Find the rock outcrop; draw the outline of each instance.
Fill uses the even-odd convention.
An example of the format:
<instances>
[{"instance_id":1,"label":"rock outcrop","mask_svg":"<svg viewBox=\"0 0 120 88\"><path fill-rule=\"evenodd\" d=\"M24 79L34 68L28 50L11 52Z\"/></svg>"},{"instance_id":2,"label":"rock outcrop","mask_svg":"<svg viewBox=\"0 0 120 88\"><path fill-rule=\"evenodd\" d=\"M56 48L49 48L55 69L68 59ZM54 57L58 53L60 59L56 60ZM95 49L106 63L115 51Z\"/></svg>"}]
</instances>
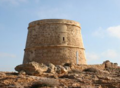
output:
<instances>
[{"instance_id":1,"label":"rock outcrop","mask_svg":"<svg viewBox=\"0 0 120 88\"><path fill-rule=\"evenodd\" d=\"M80 66L82 65L69 64L67 63L63 65L55 65L51 63L47 64L48 65L43 64L39 64L35 62L31 62L26 64L19 65L15 68L18 72L19 73L13 72L0 72L0 88L47 88L45 87L50 88L120 88L120 67L113 63L109 61L105 61L103 64L97 65L86 65ZM80 69L82 66L82 70ZM104 70L103 68L104 66Z\"/></svg>"},{"instance_id":2,"label":"rock outcrop","mask_svg":"<svg viewBox=\"0 0 120 88\"><path fill-rule=\"evenodd\" d=\"M69 70L70 72L70 67L66 66L59 65L55 66L54 64L50 63L46 65L42 63L40 64L36 62L30 62L28 63L19 65L15 67L15 70L18 71L19 74L23 74L34 75L42 75L44 73L51 73L55 74L56 73L60 74L64 74L68 72Z\"/></svg>"},{"instance_id":3,"label":"rock outcrop","mask_svg":"<svg viewBox=\"0 0 120 88\"><path fill-rule=\"evenodd\" d=\"M48 68L46 65L37 63L38 62L30 62L28 63L16 66L15 68L16 72L17 70L20 74L22 70L23 73L23 71L29 75L37 75L41 74L49 69Z\"/></svg>"}]
</instances>

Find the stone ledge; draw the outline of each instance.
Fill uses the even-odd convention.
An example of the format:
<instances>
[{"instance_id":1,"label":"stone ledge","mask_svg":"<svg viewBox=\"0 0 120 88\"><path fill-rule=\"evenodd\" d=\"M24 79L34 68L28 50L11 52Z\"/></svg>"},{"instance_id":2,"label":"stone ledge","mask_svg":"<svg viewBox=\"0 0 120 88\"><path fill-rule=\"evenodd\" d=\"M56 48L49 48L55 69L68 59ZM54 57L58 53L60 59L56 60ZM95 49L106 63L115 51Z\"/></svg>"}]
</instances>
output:
<instances>
[{"instance_id":1,"label":"stone ledge","mask_svg":"<svg viewBox=\"0 0 120 88\"><path fill-rule=\"evenodd\" d=\"M78 46L69 46L71 45L67 46L59 45L54 46L56 45L53 45L49 46L40 46L28 48L24 49L25 50L37 49L44 48L55 48L66 47L73 48L77 48L85 50L85 49Z\"/></svg>"},{"instance_id":2,"label":"stone ledge","mask_svg":"<svg viewBox=\"0 0 120 88\"><path fill-rule=\"evenodd\" d=\"M45 19L41 20L34 21L30 23L29 22L29 27L31 27L41 24L62 24L71 25L75 26L80 27L80 24L78 22L70 20L62 19Z\"/></svg>"}]
</instances>

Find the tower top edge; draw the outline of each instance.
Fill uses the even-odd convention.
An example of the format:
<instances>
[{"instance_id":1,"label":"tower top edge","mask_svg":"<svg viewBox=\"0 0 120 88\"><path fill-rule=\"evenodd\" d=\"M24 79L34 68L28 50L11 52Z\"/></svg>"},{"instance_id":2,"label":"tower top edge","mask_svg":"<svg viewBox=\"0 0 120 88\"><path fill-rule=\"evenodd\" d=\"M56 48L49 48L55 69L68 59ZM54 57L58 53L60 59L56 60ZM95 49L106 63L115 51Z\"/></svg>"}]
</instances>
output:
<instances>
[{"instance_id":1,"label":"tower top edge","mask_svg":"<svg viewBox=\"0 0 120 88\"><path fill-rule=\"evenodd\" d=\"M72 20L62 19L41 19L43 20L38 20L30 22L29 25L29 26L33 26L39 24L50 24L48 23L55 24L53 23L62 24L66 24L78 26L80 27L80 23Z\"/></svg>"}]
</instances>

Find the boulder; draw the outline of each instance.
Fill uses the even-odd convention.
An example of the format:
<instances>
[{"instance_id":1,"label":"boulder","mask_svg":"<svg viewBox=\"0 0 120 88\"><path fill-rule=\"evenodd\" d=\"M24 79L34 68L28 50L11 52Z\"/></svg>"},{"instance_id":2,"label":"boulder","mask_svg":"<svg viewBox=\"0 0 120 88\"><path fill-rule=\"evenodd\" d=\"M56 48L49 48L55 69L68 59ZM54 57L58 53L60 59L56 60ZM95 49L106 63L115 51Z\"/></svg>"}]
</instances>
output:
<instances>
[{"instance_id":1,"label":"boulder","mask_svg":"<svg viewBox=\"0 0 120 88\"><path fill-rule=\"evenodd\" d=\"M17 66L16 65L15 70L19 72L22 71L23 67L23 64Z\"/></svg>"},{"instance_id":2,"label":"boulder","mask_svg":"<svg viewBox=\"0 0 120 88\"><path fill-rule=\"evenodd\" d=\"M51 63L48 64L48 68L47 72L50 73L55 73L55 65Z\"/></svg>"},{"instance_id":3,"label":"boulder","mask_svg":"<svg viewBox=\"0 0 120 88\"><path fill-rule=\"evenodd\" d=\"M22 71L19 72L19 75L26 75L26 72L22 70Z\"/></svg>"},{"instance_id":4,"label":"boulder","mask_svg":"<svg viewBox=\"0 0 120 88\"><path fill-rule=\"evenodd\" d=\"M72 70L71 69L69 66L64 66L64 67L68 72Z\"/></svg>"},{"instance_id":5,"label":"boulder","mask_svg":"<svg viewBox=\"0 0 120 88\"><path fill-rule=\"evenodd\" d=\"M108 60L104 61L103 63L105 66L105 68L114 68L118 67L118 64L117 63L113 63Z\"/></svg>"},{"instance_id":6,"label":"boulder","mask_svg":"<svg viewBox=\"0 0 120 88\"><path fill-rule=\"evenodd\" d=\"M46 71L47 71L48 67L45 65L41 63L42 64L40 64L36 62L30 62L28 63L16 66L15 69L15 70L19 72L23 71L27 74L32 75L37 75L41 74Z\"/></svg>"},{"instance_id":7,"label":"boulder","mask_svg":"<svg viewBox=\"0 0 120 88\"><path fill-rule=\"evenodd\" d=\"M58 64L56 72L59 74L63 74L68 73L67 68L66 70L63 66L59 65Z\"/></svg>"},{"instance_id":8,"label":"boulder","mask_svg":"<svg viewBox=\"0 0 120 88\"><path fill-rule=\"evenodd\" d=\"M114 63L114 67L118 67L118 63Z\"/></svg>"},{"instance_id":9,"label":"boulder","mask_svg":"<svg viewBox=\"0 0 120 88\"><path fill-rule=\"evenodd\" d=\"M104 61L103 64L105 64L105 68L109 68L112 67L112 63L108 60Z\"/></svg>"}]
</instances>

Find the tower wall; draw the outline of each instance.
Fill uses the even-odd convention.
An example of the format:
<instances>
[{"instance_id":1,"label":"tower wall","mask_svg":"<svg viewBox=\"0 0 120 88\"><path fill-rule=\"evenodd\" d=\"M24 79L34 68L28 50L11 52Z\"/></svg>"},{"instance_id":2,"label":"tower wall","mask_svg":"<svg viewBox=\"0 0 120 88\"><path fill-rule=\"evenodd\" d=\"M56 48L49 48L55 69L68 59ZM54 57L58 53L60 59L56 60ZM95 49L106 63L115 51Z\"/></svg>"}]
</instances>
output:
<instances>
[{"instance_id":1,"label":"tower wall","mask_svg":"<svg viewBox=\"0 0 120 88\"><path fill-rule=\"evenodd\" d=\"M76 63L76 52L78 52L78 64L86 64L86 60L85 56L84 49L81 32L81 28L79 23L74 21L69 20L57 19L47 19L43 20L40 20L31 22L29 25L28 29L28 33L26 45L24 57L23 63L32 62L30 61L35 61L41 63L52 63L58 65L64 63Z\"/></svg>"}]
</instances>

